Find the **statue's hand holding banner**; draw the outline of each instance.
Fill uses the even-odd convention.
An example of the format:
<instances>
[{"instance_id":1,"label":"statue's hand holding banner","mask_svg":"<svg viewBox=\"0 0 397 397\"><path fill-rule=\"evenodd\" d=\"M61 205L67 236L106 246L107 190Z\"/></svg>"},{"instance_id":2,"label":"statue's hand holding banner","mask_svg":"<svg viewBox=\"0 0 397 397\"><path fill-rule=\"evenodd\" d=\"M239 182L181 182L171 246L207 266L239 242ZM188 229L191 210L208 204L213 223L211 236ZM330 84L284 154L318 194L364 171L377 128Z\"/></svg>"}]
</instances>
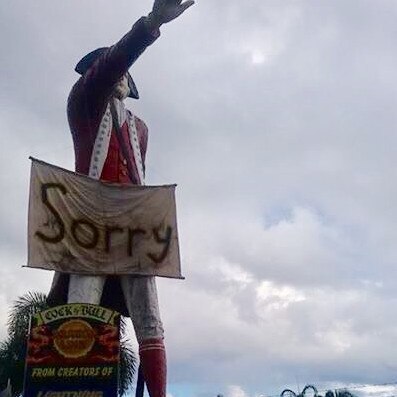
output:
<instances>
[{"instance_id":1,"label":"statue's hand holding banner","mask_svg":"<svg viewBox=\"0 0 397 397\"><path fill-rule=\"evenodd\" d=\"M71 273L99 275L110 274L119 274L154 275L181 279L175 200L175 185L159 186L155 187L105 183L32 159L28 231L28 266Z\"/></svg>"}]
</instances>

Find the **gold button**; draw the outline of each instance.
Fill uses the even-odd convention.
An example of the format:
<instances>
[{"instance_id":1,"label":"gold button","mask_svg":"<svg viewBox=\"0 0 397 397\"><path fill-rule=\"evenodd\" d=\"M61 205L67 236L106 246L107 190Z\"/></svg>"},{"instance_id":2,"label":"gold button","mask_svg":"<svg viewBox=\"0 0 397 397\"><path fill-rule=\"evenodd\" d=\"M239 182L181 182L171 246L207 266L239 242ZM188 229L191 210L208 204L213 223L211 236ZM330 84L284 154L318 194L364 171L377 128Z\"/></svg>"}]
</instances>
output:
<instances>
[{"instance_id":1,"label":"gold button","mask_svg":"<svg viewBox=\"0 0 397 397\"><path fill-rule=\"evenodd\" d=\"M125 159L123 159L123 164L126 165L127 165L127 160Z\"/></svg>"}]
</instances>

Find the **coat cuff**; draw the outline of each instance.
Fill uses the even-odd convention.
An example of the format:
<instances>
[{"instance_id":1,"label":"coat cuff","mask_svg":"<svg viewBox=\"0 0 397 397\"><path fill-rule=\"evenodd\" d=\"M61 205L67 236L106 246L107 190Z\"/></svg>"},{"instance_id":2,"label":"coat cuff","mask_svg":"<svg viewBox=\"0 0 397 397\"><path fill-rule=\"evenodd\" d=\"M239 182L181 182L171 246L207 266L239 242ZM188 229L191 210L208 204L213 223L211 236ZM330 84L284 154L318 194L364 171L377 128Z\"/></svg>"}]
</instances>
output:
<instances>
[{"instance_id":1,"label":"coat cuff","mask_svg":"<svg viewBox=\"0 0 397 397\"><path fill-rule=\"evenodd\" d=\"M154 20L151 13L147 16L142 18L144 20L144 24L148 34L152 36L154 40L158 38L160 35L160 28L159 30L160 25L154 21Z\"/></svg>"}]
</instances>

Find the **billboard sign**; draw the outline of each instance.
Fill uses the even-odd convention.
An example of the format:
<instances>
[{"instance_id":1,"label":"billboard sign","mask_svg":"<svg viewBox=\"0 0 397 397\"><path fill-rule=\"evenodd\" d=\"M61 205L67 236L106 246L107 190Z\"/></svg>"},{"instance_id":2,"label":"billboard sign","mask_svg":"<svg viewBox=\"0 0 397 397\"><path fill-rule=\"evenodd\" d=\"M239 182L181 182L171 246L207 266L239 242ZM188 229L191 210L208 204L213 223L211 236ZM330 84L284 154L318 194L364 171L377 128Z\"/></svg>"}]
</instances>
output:
<instances>
[{"instance_id":1,"label":"billboard sign","mask_svg":"<svg viewBox=\"0 0 397 397\"><path fill-rule=\"evenodd\" d=\"M100 306L89 304L69 304L51 308L33 315L31 321L26 360L24 391L23 396L28 397L116 397L118 388L118 372L120 357L120 313Z\"/></svg>"}]
</instances>

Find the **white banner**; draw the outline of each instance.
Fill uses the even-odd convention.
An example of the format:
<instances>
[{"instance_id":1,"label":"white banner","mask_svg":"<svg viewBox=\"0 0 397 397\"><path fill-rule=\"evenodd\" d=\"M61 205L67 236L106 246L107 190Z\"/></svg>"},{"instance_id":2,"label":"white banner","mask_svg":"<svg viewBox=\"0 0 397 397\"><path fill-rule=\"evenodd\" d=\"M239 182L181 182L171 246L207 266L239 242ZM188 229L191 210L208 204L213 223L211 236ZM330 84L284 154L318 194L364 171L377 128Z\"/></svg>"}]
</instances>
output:
<instances>
[{"instance_id":1,"label":"white banner","mask_svg":"<svg viewBox=\"0 0 397 397\"><path fill-rule=\"evenodd\" d=\"M70 273L89 274L122 274L153 275L176 278L182 278L181 273L176 216L175 195L175 185L161 186L144 186L113 184L102 182L32 159L28 228L28 266L33 267Z\"/></svg>"}]
</instances>

